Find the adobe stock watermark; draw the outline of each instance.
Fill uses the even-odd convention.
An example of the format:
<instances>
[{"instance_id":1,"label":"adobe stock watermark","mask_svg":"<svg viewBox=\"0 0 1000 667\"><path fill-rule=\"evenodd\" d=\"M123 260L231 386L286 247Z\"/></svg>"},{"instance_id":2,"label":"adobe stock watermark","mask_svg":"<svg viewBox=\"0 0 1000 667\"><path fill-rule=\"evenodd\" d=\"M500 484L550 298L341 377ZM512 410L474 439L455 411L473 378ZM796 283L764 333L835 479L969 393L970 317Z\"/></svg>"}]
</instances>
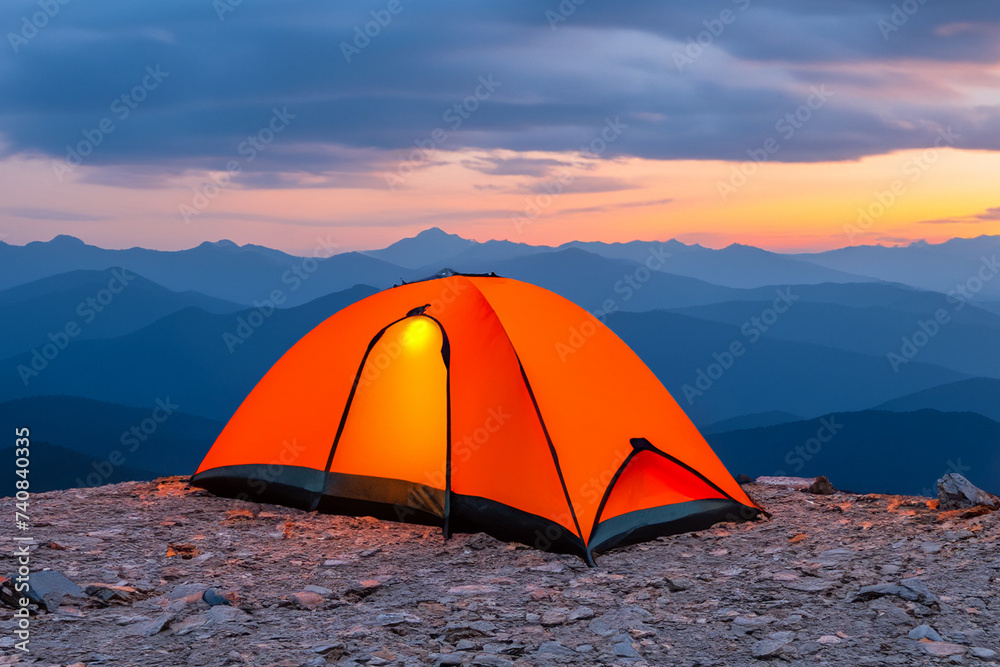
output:
<instances>
[{"instance_id":1,"label":"adobe stock watermark","mask_svg":"<svg viewBox=\"0 0 1000 667\"><path fill-rule=\"evenodd\" d=\"M417 168L429 164L431 159L449 139L449 133L443 128L439 127L434 129L425 137L414 140L415 148L410 150L406 157L398 161L395 172L385 172L383 176L389 189L394 190L404 182ZM442 114L442 120L452 132L458 131L466 120L480 108L481 104L489 99L497 89L503 85L501 81L496 81L491 73L485 76L478 76L478 84L470 95L448 107Z\"/></svg>"},{"instance_id":2,"label":"adobe stock watermark","mask_svg":"<svg viewBox=\"0 0 1000 667\"><path fill-rule=\"evenodd\" d=\"M675 50L671 56L678 71L683 73L685 67L692 64L706 52L725 31L727 27L735 23L739 14L747 10L751 4L751 0L731 0L732 4L736 6L737 11L727 8L722 10L716 18L706 19L701 24L706 28L693 36L687 38L687 44L684 48Z\"/></svg>"},{"instance_id":3,"label":"adobe stock watermark","mask_svg":"<svg viewBox=\"0 0 1000 667\"><path fill-rule=\"evenodd\" d=\"M766 308L758 315L752 317L743 323L740 330L746 341L739 339L734 340L721 352L712 353L713 361L703 368L699 367L696 371L694 382L683 384L682 391L689 406L694 404L695 398L703 396L705 392L709 391L722 376L735 365L736 361L746 353L750 346L756 343L801 297L792 293L791 287L777 289L775 298L770 307Z\"/></svg>"},{"instance_id":4,"label":"adobe stock watermark","mask_svg":"<svg viewBox=\"0 0 1000 667\"><path fill-rule=\"evenodd\" d=\"M111 271L111 277L106 286L79 303L74 311L79 319L70 319L61 328L47 334L48 342L31 350L31 358L28 364L19 364L16 369L23 384L27 387L33 379L38 377L82 332L85 327L90 324L111 305L118 295L122 293L136 276L123 268L117 268Z\"/></svg>"},{"instance_id":5,"label":"adobe stock watermark","mask_svg":"<svg viewBox=\"0 0 1000 667\"><path fill-rule=\"evenodd\" d=\"M902 163L901 168L904 178L894 179L886 189L875 191L869 203L858 208L855 223L844 223L843 229L849 243L853 245L857 237L865 235L873 226L877 220L881 219L909 190L912 186L920 181L923 177L939 160L941 152L947 147L954 147L961 136L950 127L939 131L932 147L926 149L915 157L910 157Z\"/></svg>"},{"instance_id":6,"label":"adobe stock watermark","mask_svg":"<svg viewBox=\"0 0 1000 667\"><path fill-rule=\"evenodd\" d=\"M222 191L232 185L233 178L242 172L244 168L252 163L275 139L277 135L283 132L297 115L289 112L286 105L279 110L276 106L272 108L272 116L266 124L237 145L236 152L243 160L232 159L227 162L224 171L210 174L210 180L193 189L193 196L189 203L179 203L179 213L186 224L190 224L192 217L206 210Z\"/></svg>"},{"instance_id":7,"label":"adobe stock watermark","mask_svg":"<svg viewBox=\"0 0 1000 667\"><path fill-rule=\"evenodd\" d=\"M156 433L160 426L170 418L181 407L168 397L163 399L157 398L155 402L155 407L148 416L122 433L120 439L121 449L112 450L106 459L91 462L92 472L87 473L86 478L77 477L75 481L77 487L95 487L103 485L109 482L114 472L126 464L128 460L128 455L133 454Z\"/></svg>"},{"instance_id":8,"label":"adobe stock watermark","mask_svg":"<svg viewBox=\"0 0 1000 667\"><path fill-rule=\"evenodd\" d=\"M451 462L467 463L507 424L512 415L505 412L502 406L488 408L482 425L463 435L452 438ZM446 459L440 466L424 471L423 475L427 488L442 492L448 488L448 472L449 464ZM419 510L412 505L398 502L393 504L393 511L397 521L406 522ZM418 494L410 494L408 500L419 498Z\"/></svg>"},{"instance_id":9,"label":"adobe stock watermark","mask_svg":"<svg viewBox=\"0 0 1000 667\"><path fill-rule=\"evenodd\" d=\"M581 503L573 506L577 516L590 514L583 510L598 507L605 492L618 470L627 458L631 450L620 446L612 454L610 464L598 473L592 476L581 484L577 497L582 497ZM558 513L546 523L545 528L535 528L533 545L537 550L549 551L558 540L563 539L567 530L575 536L575 529L565 527L574 525L573 515L569 510Z\"/></svg>"},{"instance_id":10,"label":"adobe stock watermark","mask_svg":"<svg viewBox=\"0 0 1000 667\"><path fill-rule=\"evenodd\" d=\"M452 445L452 462L468 463L490 440L497 433L506 425L513 415L504 411L502 406L488 408L487 414L481 425L469 433L453 438ZM440 469L426 472L425 477L429 486L444 489L446 485L446 470L443 465Z\"/></svg>"},{"instance_id":11,"label":"adobe stock watermark","mask_svg":"<svg viewBox=\"0 0 1000 667\"><path fill-rule=\"evenodd\" d=\"M144 75L138 84L112 101L109 108L111 116L105 116L92 128L80 130L84 138L73 145L66 145L66 157L50 162L59 182L62 182L65 175L71 173L104 142L105 138L117 129L116 121L123 122L128 119L141 103L145 101L150 93L158 88L165 79L170 76L169 72L162 71L159 64L155 66L146 66Z\"/></svg>"},{"instance_id":12,"label":"adobe stock watermark","mask_svg":"<svg viewBox=\"0 0 1000 667\"><path fill-rule=\"evenodd\" d=\"M511 220L517 232L521 233L524 227L532 224L576 179L571 169L566 168L560 171L555 178L545 181L542 185L543 192L525 198L525 206L522 213L511 213ZM596 136L579 148L580 156L589 159L597 159L606 152L609 146L618 140L630 125L621 122L620 116L606 117L604 126Z\"/></svg>"},{"instance_id":13,"label":"adobe stock watermark","mask_svg":"<svg viewBox=\"0 0 1000 667\"><path fill-rule=\"evenodd\" d=\"M286 467L295 465L308 448L304 445L300 444L293 437L290 441L286 439L282 441L278 454L262 468L260 475L249 480L247 484L249 489L258 499L266 492L268 485L282 479ZM240 492L234 499L248 502L259 502L247 492Z\"/></svg>"},{"instance_id":14,"label":"adobe stock watermark","mask_svg":"<svg viewBox=\"0 0 1000 667\"><path fill-rule=\"evenodd\" d=\"M555 31L560 23L566 22L575 12L578 7L586 2L586 0L561 0L555 11L549 9L544 12L544 16L550 26L551 30Z\"/></svg>"},{"instance_id":15,"label":"adobe stock watermark","mask_svg":"<svg viewBox=\"0 0 1000 667\"><path fill-rule=\"evenodd\" d=\"M223 22L228 14L233 12L242 4L243 0L213 0L212 6L215 11L220 22Z\"/></svg>"},{"instance_id":16,"label":"adobe stock watermark","mask_svg":"<svg viewBox=\"0 0 1000 667\"><path fill-rule=\"evenodd\" d=\"M804 468L805 464L820 454L825 445L829 444L845 426L837 422L835 415L828 415L819 419L820 424L814 436L807 439L804 443L797 445L789 450L783 459L786 465L791 466L794 473L798 473ZM774 472L774 476L784 476L788 473L784 470Z\"/></svg>"},{"instance_id":17,"label":"adobe stock watermark","mask_svg":"<svg viewBox=\"0 0 1000 667\"><path fill-rule=\"evenodd\" d=\"M595 513L609 485L617 472L628 457L632 450L626 447L617 447L611 456L609 465L583 482L579 487L577 497L581 499L580 503L574 506L577 515L583 514L588 515L592 507ZM542 550L549 550L555 542L563 537L567 529L564 526L574 526L573 514L567 511L556 514L554 521L549 521L544 529L535 529L533 547ZM575 532L570 528L571 533Z\"/></svg>"},{"instance_id":18,"label":"adobe stock watermark","mask_svg":"<svg viewBox=\"0 0 1000 667\"><path fill-rule=\"evenodd\" d=\"M235 328L232 332L227 331L222 334L222 340L231 355L256 332L274 314L278 307L285 303L289 294L294 294L304 285L319 268L321 260L330 257L339 246L331 240L331 235L324 238L318 238L311 257L298 258L280 277L281 282L288 290L278 287L269 292L264 299L252 301L253 309L245 315L237 315Z\"/></svg>"},{"instance_id":19,"label":"adobe stock watermark","mask_svg":"<svg viewBox=\"0 0 1000 667\"><path fill-rule=\"evenodd\" d=\"M621 302L629 302L635 295L650 280L653 272L661 271L671 255L664 250L663 243L651 247L645 260L612 285L614 293L621 295ZM566 363L570 356L579 351L598 330L597 323L589 319L569 328L567 339L554 342L555 349L562 363ZM606 323L607 316L620 310L618 297L610 297L601 302L601 307L590 312L592 317L602 323Z\"/></svg>"},{"instance_id":20,"label":"adobe stock watermark","mask_svg":"<svg viewBox=\"0 0 1000 667\"><path fill-rule=\"evenodd\" d=\"M825 106L834 93L828 89L824 83L819 86L810 86L810 93L805 102L775 121L774 128L781 138L770 136L761 143L760 147L747 149L750 160L732 168L728 181L717 181L716 188L724 202L733 194L746 185L752 177L758 173L760 165L766 162L779 153L782 147L782 141L788 142L813 118L815 113Z\"/></svg>"},{"instance_id":21,"label":"adobe stock watermark","mask_svg":"<svg viewBox=\"0 0 1000 667\"><path fill-rule=\"evenodd\" d=\"M62 7L68 4L72 0L37 0L39 10L29 15L22 15L21 26L18 32L8 32L7 37L14 53L18 54L21 48L38 35L40 31L46 27L52 19L58 15Z\"/></svg>"},{"instance_id":22,"label":"adobe stock watermark","mask_svg":"<svg viewBox=\"0 0 1000 667\"><path fill-rule=\"evenodd\" d=\"M918 355L952 320L951 312L944 308L939 308L930 317L918 319L914 330L908 335L901 336L900 348L887 353L886 357L894 373L899 373L901 367L913 361ZM987 283L994 279L1000 270L996 255L991 258L982 257L980 266L975 273L963 282L959 283L947 293L949 303L953 303L953 311L958 312L974 299Z\"/></svg>"},{"instance_id":23,"label":"adobe stock watermark","mask_svg":"<svg viewBox=\"0 0 1000 667\"><path fill-rule=\"evenodd\" d=\"M927 0L904 0L902 3L891 5L891 11L888 18L881 17L877 20L876 24L882 36L884 41L888 41L893 33L897 32L908 23L911 17L916 14L923 5L926 4Z\"/></svg>"},{"instance_id":24,"label":"adobe stock watermark","mask_svg":"<svg viewBox=\"0 0 1000 667\"><path fill-rule=\"evenodd\" d=\"M347 64L351 64L353 60L377 38L392 22L394 18L403 12L405 6L401 0L389 0L383 9L371 10L369 15L373 18L362 25L355 26L352 42L341 41L339 46Z\"/></svg>"}]
</instances>

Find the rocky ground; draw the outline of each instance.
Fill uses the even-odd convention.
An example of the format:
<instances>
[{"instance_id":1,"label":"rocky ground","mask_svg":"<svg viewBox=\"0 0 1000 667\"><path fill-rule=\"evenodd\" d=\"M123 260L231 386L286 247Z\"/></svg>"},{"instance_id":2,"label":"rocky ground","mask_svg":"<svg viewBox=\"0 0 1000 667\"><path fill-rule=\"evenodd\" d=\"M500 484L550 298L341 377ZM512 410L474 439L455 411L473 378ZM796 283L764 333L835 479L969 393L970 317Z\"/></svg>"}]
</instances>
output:
<instances>
[{"instance_id":1,"label":"rocky ground","mask_svg":"<svg viewBox=\"0 0 1000 667\"><path fill-rule=\"evenodd\" d=\"M37 546L31 552L32 571L52 568L81 585L82 591L32 620L30 654L15 650L13 610L0 607L0 665L276 665L293 667L328 665L751 665L766 661L814 665L1000 664L1000 543L1000 513L980 509L941 511L927 498L851 494L815 495L780 485L751 484L746 487L773 515L767 520L668 537L604 554L593 569L575 557L549 554L479 535L460 535L445 543L436 529L357 518L328 516L213 497L176 479L41 494L32 498ZM0 573L10 576L16 569L11 531L5 531ZM11 498L0 504L13 517Z\"/></svg>"}]
</instances>

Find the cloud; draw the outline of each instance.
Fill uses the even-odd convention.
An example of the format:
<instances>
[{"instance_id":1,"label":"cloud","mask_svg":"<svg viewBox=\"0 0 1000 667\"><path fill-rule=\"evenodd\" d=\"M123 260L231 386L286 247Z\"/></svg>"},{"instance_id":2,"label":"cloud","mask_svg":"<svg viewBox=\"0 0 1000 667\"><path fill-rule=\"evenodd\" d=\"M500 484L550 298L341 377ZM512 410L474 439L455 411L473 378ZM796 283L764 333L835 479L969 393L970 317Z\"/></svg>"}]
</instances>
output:
<instances>
[{"instance_id":1,"label":"cloud","mask_svg":"<svg viewBox=\"0 0 1000 667\"><path fill-rule=\"evenodd\" d=\"M23 207L4 207L0 209L0 214L4 214L12 217L26 219L52 221L85 222L101 220L102 218L86 214L51 209Z\"/></svg>"},{"instance_id":2,"label":"cloud","mask_svg":"<svg viewBox=\"0 0 1000 667\"><path fill-rule=\"evenodd\" d=\"M559 192L564 194L577 193L593 193L614 192L634 189L640 186L624 179L611 177L585 176L575 176L568 183L558 179L554 181L542 180L534 182L522 190L535 194L551 194L554 182L560 188Z\"/></svg>"},{"instance_id":3,"label":"cloud","mask_svg":"<svg viewBox=\"0 0 1000 667\"><path fill-rule=\"evenodd\" d=\"M662 199L619 203L587 207L564 209L559 212L562 214L593 213L602 213L614 210L633 208L638 208L667 205L675 201L674 198L666 198Z\"/></svg>"},{"instance_id":4,"label":"cloud","mask_svg":"<svg viewBox=\"0 0 1000 667\"><path fill-rule=\"evenodd\" d=\"M986 210L985 212L975 216L978 220L989 221L1000 220L1000 207L994 207Z\"/></svg>"},{"instance_id":5,"label":"cloud","mask_svg":"<svg viewBox=\"0 0 1000 667\"><path fill-rule=\"evenodd\" d=\"M955 218L933 219L921 221L919 224L976 224L1000 220L1000 207L992 207L981 213L970 216Z\"/></svg>"},{"instance_id":6,"label":"cloud","mask_svg":"<svg viewBox=\"0 0 1000 667\"><path fill-rule=\"evenodd\" d=\"M518 157L489 157L463 161L464 166L484 174L505 176L514 175L521 175L537 177L549 176L555 168L572 166L570 162L549 158Z\"/></svg>"},{"instance_id":7,"label":"cloud","mask_svg":"<svg viewBox=\"0 0 1000 667\"><path fill-rule=\"evenodd\" d=\"M962 134L962 147L1000 150L1000 107L969 92L956 74L986 71L1000 60L1000 3L927 3L885 39L877 23L891 18L891 4L874 0L810 3L787 0L754 0L680 72L673 61L722 11L691 0L678 2L586 3L553 30L544 12L559 7L555 2L456 3L434 0L409 3L348 64L342 48L371 17L369 3L265 0L238 5L220 22L211 2L196 0L135 4L119 1L76 5L58 14L27 43L0 55L0 88L18 93L0 97L1 154L38 153L59 159L94 133L105 118L115 125L84 160L88 167L126 166L114 178L147 186L157 170L165 174L220 168L230 160L245 160L245 143L265 133L275 109L287 109L295 117L243 170L281 176L245 176L244 183L296 184L324 175L328 187L352 182L342 174L393 168L393 160L443 130L442 151L469 149L574 152L598 138L608 118L620 118L628 129L602 153L602 158L743 160L771 136L783 139L772 160L792 162L850 160L900 149L932 146L938 129L952 125ZM837 94L791 137L783 138L775 125L808 101L812 86L827 83ZM482 174L540 177L556 164L505 157L482 165ZM23 16L38 9L34 1L14 0L0 4L0 25L18 26ZM153 89L138 93L149 66L170 73ZM481 76L500 82L487 96ZM900 63L914 73L901 79Z\"/></svg>"}]
</instances>

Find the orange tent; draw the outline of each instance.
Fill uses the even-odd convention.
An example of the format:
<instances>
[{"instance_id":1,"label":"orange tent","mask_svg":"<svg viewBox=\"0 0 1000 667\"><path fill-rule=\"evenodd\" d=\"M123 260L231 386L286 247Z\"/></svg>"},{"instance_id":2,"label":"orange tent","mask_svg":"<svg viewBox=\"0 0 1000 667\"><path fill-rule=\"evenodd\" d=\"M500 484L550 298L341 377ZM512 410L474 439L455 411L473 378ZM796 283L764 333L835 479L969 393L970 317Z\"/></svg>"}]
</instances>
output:
<instances>
[{"instance_id":1,"label":"orange tent","mask_svg":"<svg viewBox=\"0 0 1000 667\"><path fill-rule=\"evenodd\" d=\"M720 521L754 518L759 512L661 383L624 342L589 313L564 298L536 286L491 275L462 275L446 271L431 279L395 287L359 301L328 318L294 345L270 370L240 406L202 462L191 482L214 493L335 513L358 514L443 525L445 534L481 531L548 550L577 553L592 563L592 552L661 535L704 528Z\"/></svg>"}]
</instances>

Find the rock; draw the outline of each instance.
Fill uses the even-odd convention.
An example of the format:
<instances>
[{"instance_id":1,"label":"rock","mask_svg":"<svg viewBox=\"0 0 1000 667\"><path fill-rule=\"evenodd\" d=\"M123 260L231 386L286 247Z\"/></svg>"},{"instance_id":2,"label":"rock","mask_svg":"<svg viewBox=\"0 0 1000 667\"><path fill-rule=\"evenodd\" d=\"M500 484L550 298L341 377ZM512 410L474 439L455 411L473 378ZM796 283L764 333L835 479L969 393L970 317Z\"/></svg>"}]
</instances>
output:
<instances>
[{"instance_id":1,"label":"rock","mask_svg":"<svg viewBox=\"0 0 1000 667\"><path fill-rule=\"evenodd\" d=\"M120 617L116 620L117 625L123 626L141 622L151 620L148 616L140 615L129 615Z\"/></svg>"},{"instance_id":2,"label":"rock","mask_svg":"<svg viewBox=\"0 0 1000 667\"><path fill-rule=\"evenodd\" d=\"M942 549L942 545L934 542L924 542L920 545L923 552L927 554L934 554L939 553Z\"/></svg>"},{"instance_id":3,"label":"rock","mask_svg":"<svg viewBox=\"0 0 1000 667\"><path fill-rule=\"evenodd\" d=\"M735 481L742 486L743 485L749 484L754 482L754 479L745 474L741 473L736 476Z\"/></svg>"},{"instance_id":4,"label":"rock","mask_svg":"<svg viewBox=\"0 0 1000 667\"><path fill-rule=\"evenodd\" d=\"M530 624L536 624L540 623L541 619L541 615L535 613L529 612L525 614L525 621Z\"/></svg>"},{"instance_id":5,"label":"rock","mask_svg":"<svg viewBox=\"0 0 1000 667\"><path fill-rule=\"evenodd\" d=\"M211 606L227 605L226 606L231 604L229 600L223 596L214 588L208 588L203 592L202 599Z\"/></svg>"},{"instance_id":6,"label":"rock","mask_svg":"<svg viewBox=\"0 0 1000 667\"><path fill-rule=\"evenodd\" d=\"M183 636L207 624L210 618L205 614L194 614L178 622L173 624L172 628L176 636Z\"/></svg>"},{"instance_id":7,"label":"rock","mask_svg":"<svg viewBox=\"0 0 1000 667\"><path fill-rule=\"evenodd\" d=\"M784 638L768 638L754 643L751 647L751 655L759 659L776 657L781 651L791 640Z\"/></svg>"},{"instance_id":8,"label":"rock","mask_svg":"<svg viewBox=\"0 0 1000 667\"><path fill-rule=\"evenodd\" d=\"M557 562L551 562L538 566L534 566L529 569L532 571L554 573L562 573L566 569L564 564Z\"/></svg>"},{"instance_id":9,"label":"rock","mask_svg":"<svg viewBox=\"0 0 1000 667\"><path fill-rule=\"evenodd\" d=\"M541 644L538 649L537 652L541 654L547 654L560 656L573 657L577 656L577 652L557 641L546 641Z\"/></svg>"},{"instance_id":10,"label":"rock","mask_svg":"<svg viewBox=\"0 0 1000 667\"><path fill-rule=\"evenodd\" d=\"M588 620L594 618L595 613L591 608L583 606L584 607L579 607L573 610L568 614L567 619L570 622L581 620Z\"/></svg>"},{"instance_id":11,"label":"rock","mask_svg":"<svg viewBox=\"0 0 1000 667\"><path fill-rule=\"evenodd\" d=\"M982 505L996 509L1000 509L1000 498L977 487L962 475L955 473L950 473L945 475L937 481L939 509L945 510L966 508L978 505Z\"/></svg>"},{"instance_id":12,"label":"rock","mask_svg":"<svg viewBox=\"0 0 1000 667\"><path fill-rule=\"evenodd\" d=\"M623 642L614 643L614 652L617 657L637 659L641 659L641 656L630 643Z\"/></svg>"},{"instance_id":13,"label":"rock","mask_svg":"<svg viewBox=\"0 0 1000 667\"><path fill-rule=\"evenodd\" d=\"M771 486L788 488L803 491L809 488L814 482L816 478L807 478L783 476L762 476L756 478L755 483L759 485Z\"/></svg>"},{"instance_id":14,"label":"rock","mask_svg":"<svg viewBox=\"0 0 1000 667\"><path fill-rule=\"evenodd\" d=\"M943 535L944 539L949 542L953 542L974 537L975 533L974 532L964 529L953 531L946 531Z\"/></svg>"},{"instance_id":15,"label":"rock","mask_svg":"<svg viewBox=\"0 0 1000 667\"><path fill-rule=\"evenodd\" d=\"M567 622L568 618L566 611L558 609L552 609L544 612L541 617L541 626L549 627L561 625Z\"/></svg>"},{"instance_id":16,"label":"rock","mask_svg":"<svg viewBox=\"0 0 1000 667\"><path fill-rule=\"evenodd\" d=\"M907 636L911 639L917 640L926 638L926 639L939 642L943 641L943 639L930 625L924 624L918 626L910 631Z\"/></svg>"},{"instance_id":17,"label":"rock","mask_svg":"<svg viewBox=\"0 0 1000 667\"><path fill-rule=\"evenodd\" d=\"M731 629L735 634L742 635L769 624L773 623L777 620L774 616L765 615L763 616L738 616L732 619Z\"/></svg>"},{"instance_id":18,"label":"rock","mask_svg":"<svg viewBox=\"0 0 1000 667\"><path fill-rule=\"evenodd\" d=\"M498 592L499 590L496 586L488 585L460 585L448 589L447 593L451 595L459 595L463 596L482 595L494 593Z\"/></svg>"},{"instance_id":19,"label":"rock","mask_svg":"<svg viewBox=\"0 0 1000 667\"><path fill-rule=\"evenodd\" d=\"M992 650L981 647L969 647L969 653L978 658L985 660L989 660L997 656L997 652Z\"/></svg>"},{"instance_id":20,"label":"rock","mask_svg":"<svg viewBox=\"0 0 1000 667\"><path fill-rule=\"evenodd\" d=\"M912 626L913 617L908 614L905 609L893 602L893 598L888 596L875 599L870 603L869 609L877 613L876 619L887 621L895 625L901 625Z\"/></svg>"},{"instance_id":21,"label":"rock","mask_svg":"<svg viewBox=\"0 0 1000 667\"><path fill-rule=\"evenodd\" d=\"M300 591L290 595L290 599L294 605L307 610L313 610L323 605L327 601L324 597L317 593L309 591Z\"/></svg>"},{"instance_id":22,"label":"rock","mask_svg":"<svg viewBox=\"0 0 1000 667\"><path fill-rule=\"evenodd\" d=\"M384 613L378 615L375 621L377 625L385 627L400 625L406 623L410 623L415 624L420 623L419 617L410 614L400 613Z\"/></svg>"},{"instance_id":23,"label":"rock","mask_svg":"<svg viewBox=\"0 0 1000 667\"><path fill-rule=\"evenodd\" d=\"M59 607L67 597L74 597L81 598L85 597L84 591L74 582L60 572L53 570L44 570L30 574L29 587L27 597L33 602L48 611L53 611Z\"/></svg>"},{"instance_id":24,"label":"rock","mask_svg":"<svg viewBox=\"0 0 1000 667\"><path fill-rule=\"evenodd\" d=\"M200 548L190 543L169 543L166 552L166 557L178 557L184 560L190 560L201 554Z\"/></svg>"},{"instance_id":25,"label":"rock","mask_svg":"<svg viewBox=\"0 0 1000 667\"><path fill-rule=\"evenodd\" d=\"M324 655L338 651L340 651L344 648L344 644L340 642L335 643L325 644L318 645L312 648L311 651L320 655Z\"/></svg>"},{"instance_id":26,"label":"rock","mask_svg":"<svg viewBox=\"0 0 1000 667\"><path fill-rule=\"evenodd\" d=\"M869 600L883 596L890 595L929 606L938 603L937 599L918 578L902 579L899 584L886 583L862 587L851 599L852 602Z\"/></svg>"},{"instance_id":27,"label":"rock","mask_svg":"<svg viewBox=\"0 0 1000 667\"><path fill-rule=\"evenodd\" d=\"M211 608L203 614L207 619L205 626L224 631L230 634L247 634L252 631L246 626L251 619L249 614L242 610L236 607L219 605Z\"/></svg>"},{"instance_id":28,"label":"rock","mask_svg":"<svg viewBox=\"0 0 1000 667\"><path fill-rule=\"evenodd\" d=\"M187 584L180 584L174 587L167 595L167 599L178 599L194 595L202 596L208 587L206 584L189 583Z\"/></svg>"},{"instance_id":29,"label":"rock","mask_svg":"<svg viewBox=\"0 0 1000 667\"><path fill-rule=\"evenodd\" d=\"M191 607L210 606L203 600L203 593L192 593L189 595L175 599L170 601L167 610L176 614L185 611Z\"/></svg>"},{"instance_id":30,"label":"rock","mask_svg":"<svg viewBox=\"0 0 1000 667\"><path fill-rule=\"evenodd\" d=\"M87 596L97 599L103 602L122 602L127 603L133 601L138 592L134 587L97 583L92 583L84 585L84 590Z\"/></svg>"},{"instance_id":31,"label":"rock","mask_svg":"<svg viewBox=\"0 0 1000 667\"><path fill-rule=\"evenodd\" d=\"M368 579L353 584L345 591L344 596L351 598L365 598L375 593L383 588L383 583L376 579Z\"/></svg>"},{"instance_id":32,"label":"rock","mask_svg":"<svg viewBox=\"0 0 1000 667\"><path fill-rule=\"evenodd\" d=\"M606 638L620 632L624 632L634 627L641 626L647 621L652 619L652 614L638 606L632 605L625 605L614 611L592 619L588 626L593 633Z\"/></svg>"},{"instance_id":33,"label":"rock","mask_svg":"<svg viewBox=\"0 0 1000 667\"><path fill-rule=\"evenodd\" d=\"M484 654L479 654L474 657L471 664L480 667L514 667L514 662L500 656L492 654ZM460 663L451 663L454 664L462 664Z\"/></svg>"},{"instance_id":34,"label":"rock","mask_svg":"<svg viewBox=\"0 0 1000 667\"><path fill-rule=\"evenodd\" d=\"M148 621L136 624L132 627L132 631L128 634L140 634L144 636L150 637L164 630L169 623L174 619L173 613L163 613Z\"/></svg>"},{"instance_id":35,"label":"rock","mask_svg":"<svg viewBox=\"0 0 1000 667\"><path fill-rule=\"evenodd\" d=\"M453 639L457 637L469 638L470 637L488 637L495 633L496 625L488 621L475 621L473 622L450 622L445 627L445 631L449 637Z\"/></svg>"},{"instance_id":36,"label":"rock","mask_svg":"<svg viewBox=\"0 0 1000 667\"><path fill-rule=\"evenodd\" d=\"M816 642L823 645L835 645L841 643L842 641L840 638L834 635L824 635L817 638Z\"/></svg>"},{"instance_id":37,"label":"rock","mask_svg":"<svg viewBox=\"0 0 1000 667\"><path fill-rule=\"evenodd\" d=\"M811 577L809 578L798 579L791 581L785 581L781 584L786 588L802 592L817 593L828 591L838 586L838 582Z\"/></svg>"},{"instance_id":38,"label":"rock","mask_svg":"<svg viewBox=\"0 0 1000 667\"><path fill-rule=\"evenodd\" d=\"M932 656L939 657L945 657L961 655L967 651L966 647L952 643L935 641L923 642L919 644L925 652Z\"/></svg>"},{"instance_id":39,"label":"rock","mask_svg":"<svg viewBox=\"0 0 1000 667\"><path fill-rule=\"evenodd\" d=\"M672 578L668 577L664 579L664 584L670 592L678 592L687 590L696 586L696 584L693 580L682 578Z\"/></svg>"},{"instance_id":40,"label":"rock","mask_svg":"<svg viewBox=\"0 0 1000 667\"><path fill-rule=\"evenodd\" d=\"M918 578L907 578L902 580L898 583L916 593L918 597L917 601L925 605L929 606L933 604L938 604L938 600L936 596L932 594L924 583Z\"/></svg>"},{"instance_id":41,"label":"rock","mask_svg":"<svg viewBox=\"0 0 1000 667\"><path fill-rule=\"evenodd\" d=\"M303 590L307 592L311 592L319 595L325 597L329 597L334 593L331 589L315 585L306 585Z\"/></svg>"},{"instance_id":42,"label":"rock","mask_svg":"<svg viewBox=\"0 0 1000 667\"><path fill-rule=\"evenodd\" d=\"M433 653L428 656L431 663L438 667L461 665L463 661L460 655L452 653L452 654Z\"/></svg>"},{"instance_id":43,"label":"rock","mask_svg":"<svg viewBox=\"0 0 1000 667\"><path fill-rule=\"evenodd\" d=\"M806 492L819 495L830 495L836 492L831 482L824 476L817 476L808 487L803 490Z\"/></svg>"}]
</instances>

